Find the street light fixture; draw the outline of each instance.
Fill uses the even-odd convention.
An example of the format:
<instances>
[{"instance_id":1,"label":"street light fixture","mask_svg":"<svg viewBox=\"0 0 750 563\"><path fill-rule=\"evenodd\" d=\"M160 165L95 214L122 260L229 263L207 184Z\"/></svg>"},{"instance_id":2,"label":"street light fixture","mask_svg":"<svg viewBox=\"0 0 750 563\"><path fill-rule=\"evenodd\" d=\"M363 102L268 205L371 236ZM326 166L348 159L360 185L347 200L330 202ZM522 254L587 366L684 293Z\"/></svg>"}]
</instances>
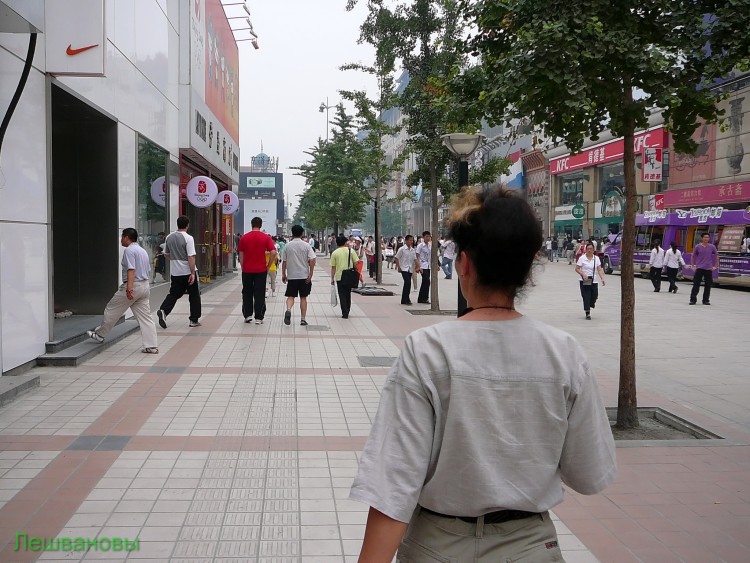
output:
<instances>
[{"instance_id":1,"label":"street light fixture","mask_svg":"<svg viewBox=\"0 0 750 563\"><path fill-rule=\"evenodd\" d=\"M364 183L365 189L374 202L375 239L375 250L374 259L376 270L376 284L382 284L382 264L380 239L379 216L380 199L382 196L380 186L371 179L367 179Z\"/></svg>"},{"instance_id":2,"label":"street light fixture","mask_svg":"<svg viewBox=\"0 0 750 563\"><path fill-rule=\"evenodd\" d=\"M329 117L329 109L336 107L328 104L328 96L324 104L322 101L319 107L319 112L321 113L326 112L326 143L328 143L329 135L330 124Z\"/></svg>"},{"instance_id":3,"label":"street light fixture","mask_svg":"<svg viewBox=\"0 0 750 563\"><path fill-rule=\"evenodd\" d=\"M469 183L469 176L468 159L479 147L486 137L481 134L474 134L454 133L441 136L443 143L450 152L459 159L458 180L459 191ZM463 316L467 308L467 302L461 290L460 278L458 278L457 288L458 286L457 317Z\"/></svg>"}]
</instances>

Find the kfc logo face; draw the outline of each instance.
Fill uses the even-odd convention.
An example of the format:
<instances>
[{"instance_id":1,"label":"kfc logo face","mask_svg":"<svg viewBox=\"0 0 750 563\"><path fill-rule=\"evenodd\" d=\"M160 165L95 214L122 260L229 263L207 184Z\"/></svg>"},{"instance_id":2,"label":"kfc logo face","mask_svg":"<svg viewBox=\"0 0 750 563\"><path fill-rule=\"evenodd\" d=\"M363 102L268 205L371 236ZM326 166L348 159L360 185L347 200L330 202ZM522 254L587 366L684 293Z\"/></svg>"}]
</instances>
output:
<instances>
[{"instance_id":1,"label":"kfc logo face","mask_svg":"<svg viewBox=\"0 0 750 563\"><path fill-rule=\"evenodd\" d=\"M207 190L207 186L205 182L203 181L199 181L197 191L201 194L205 194Z\"/></svg>"}]
</instances>

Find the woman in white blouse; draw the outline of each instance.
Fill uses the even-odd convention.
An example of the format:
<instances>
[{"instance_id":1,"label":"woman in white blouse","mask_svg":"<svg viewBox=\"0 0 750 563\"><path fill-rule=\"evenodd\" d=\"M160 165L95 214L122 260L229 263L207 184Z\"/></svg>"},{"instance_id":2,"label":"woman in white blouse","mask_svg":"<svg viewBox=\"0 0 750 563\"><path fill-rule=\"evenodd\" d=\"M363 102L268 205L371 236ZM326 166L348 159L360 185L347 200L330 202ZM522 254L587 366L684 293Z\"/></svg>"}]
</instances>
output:
<instances>
[{"instance_id":1,"label":"woman in white blouse","mask_svg":"<svg viewBox=\"0 0 750 563\"><path fill-rule=\"evenodd\" d=\"M598 282L601 281L602 285L606 285L606 283L600 259L594 253L594 245L590 242L585 245L585 253L578 259L575 271L581 276L580 287L586 319L591 320L590 309L595 307L598 296Z\"/></svg>"}]
</instances>

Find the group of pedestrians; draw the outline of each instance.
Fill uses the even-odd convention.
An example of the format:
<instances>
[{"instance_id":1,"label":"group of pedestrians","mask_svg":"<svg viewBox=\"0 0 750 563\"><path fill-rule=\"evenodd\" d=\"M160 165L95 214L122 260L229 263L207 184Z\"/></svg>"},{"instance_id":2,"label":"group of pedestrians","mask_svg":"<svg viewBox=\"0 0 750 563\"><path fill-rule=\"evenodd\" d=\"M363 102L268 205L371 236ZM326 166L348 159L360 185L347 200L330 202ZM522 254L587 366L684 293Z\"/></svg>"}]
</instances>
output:
<instances>
[{"instance_id":1,"label":"group of pedestrians","mask_svg":"<svg viewBox=\"0 0 750 563\"><path fill-rule=\"evenodd\" d=\"M710 233L702 233L700 243L695 246L690 258L690 267L694 270L692 287L689 300L690 305L697 305L697 299L702 282L704 285L702 300L703 305L711 305L710 300L711 289L713 284L713 272L719 268L719 258L717 248L710 241ZM661 277L665 268L669 282L669 292L676 294L678 289L676 281L680 267L684 267L686 264L675 241L670 242L670 249L665 251L661 246L661 240L655 240L651 251L648 265L650 278L654 287L654 292L659 292L661 288Z\"/></svg>"}]
</instances>

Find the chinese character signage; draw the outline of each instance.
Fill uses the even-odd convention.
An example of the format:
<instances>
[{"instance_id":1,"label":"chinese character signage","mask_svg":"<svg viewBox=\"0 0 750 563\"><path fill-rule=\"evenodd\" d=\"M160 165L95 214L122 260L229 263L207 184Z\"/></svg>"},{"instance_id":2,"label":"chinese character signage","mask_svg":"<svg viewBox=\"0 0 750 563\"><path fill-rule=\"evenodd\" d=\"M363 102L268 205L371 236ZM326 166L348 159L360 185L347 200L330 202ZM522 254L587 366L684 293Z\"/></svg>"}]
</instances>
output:
<instances>
[{"instance_id":1,"label":"chinese character signage","mask_svg":"<svg viewBox=\"0 0 750 563\"><path fill-rule=\"evenodd\" d=\"M683 206L715 204L719 204L735 202L744 202L750 199L750 182L737 182L710 186L706 186L698 188L669 190L664 193L664 205L668 208Z\"/></svg>"},{"instance_id":2,"label":"chinese character signage","mask_svg":"<svg viewBox=\"0 0 750 563\"><path fill-rule=\"evenodd\" d=\"M661 182L663 178L663 149L655 147L644 147L642 154L642 182Z\"/></svg>"}]
</instances>

